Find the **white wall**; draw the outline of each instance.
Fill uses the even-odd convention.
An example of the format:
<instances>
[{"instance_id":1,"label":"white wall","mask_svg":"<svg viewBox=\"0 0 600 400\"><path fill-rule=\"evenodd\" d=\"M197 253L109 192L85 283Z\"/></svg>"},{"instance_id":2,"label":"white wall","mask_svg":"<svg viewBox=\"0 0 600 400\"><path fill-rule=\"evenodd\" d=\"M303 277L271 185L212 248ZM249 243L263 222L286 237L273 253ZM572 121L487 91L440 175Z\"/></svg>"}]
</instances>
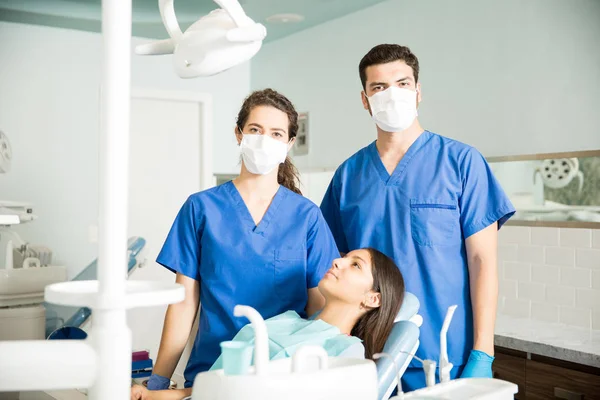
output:
<instances>
[{"instance_id":1,"label":"white wall","mask_svg":"<svg viewBox=\"0 0 600 400\"><path fill-rule=\"evenodd\" d=\"M510 226L501 229L499 239L499 312L508 315L569 325L600 330L600 230L578 229L534 228Z\"/></svg>"},{"instance_id":2,"label":"white wall","mask_svg":"<svg viewBox=\"0 0 600 400\"><path fill-rule=\"evenodd\" d=\"M0 197L7 200L20 200L34 203L39 219L35 222L17 228L24 238L33 243L44 244L53 249L55 262L68 266L70 278L97 256L97 245L88 241L88 227L97 223L98 205L98 174L97 161L99 120L98 101L101 71L101 34L0 22L0 128L10 137L14 155L13 169L9 175L0 175ZM134 87L168 90L182 90L209 93L213 96L214 146L214 172L231 172L236 170L238 162L233 132L235 116L249 89L249 64L240 66L215 77L183 80L175 76L169 56L146 57L134 56L132 63L132 79ZM178 156L166 153L163 159L147 160L154 163L168 163L169 158ZM141 43L143 39L134 39L134 44Z\"/></svg>"},{"instance_id":3,"label":"white wall","mask_svg":"<svg viewBox=\"0 0 600 400\"><path fill-rule=\"evenodd\" d=\"M266 45L252 62L251 81L253 89L273 87L290 97L299 110L310 112L310 154L295 158L300 168L333 167L375 138L374 125L362 107L359 94L362 89L358 74L358 62L372 46L382 43L397 43L408 45L419 58L421 66L420 78L424 97L419 111L421 121L426 129L475 145L486 156L551 152L600 148L600 55L598 40L600 36L600 2L593 0L504 0L407 1L391 0Z\"/></svg>"}]
</instances>

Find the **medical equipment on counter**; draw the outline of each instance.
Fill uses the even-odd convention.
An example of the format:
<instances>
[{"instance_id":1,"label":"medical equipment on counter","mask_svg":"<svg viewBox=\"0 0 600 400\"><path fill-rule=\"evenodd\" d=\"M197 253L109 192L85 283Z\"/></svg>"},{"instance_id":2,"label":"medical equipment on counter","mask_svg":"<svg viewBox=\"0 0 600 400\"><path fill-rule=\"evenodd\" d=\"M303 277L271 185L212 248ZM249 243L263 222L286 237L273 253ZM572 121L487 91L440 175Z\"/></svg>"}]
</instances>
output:
<instances>
[{"instance_id":1,"label":"medical equipment on counter","mask_svg":"<svg viewBox=\"0 0 600 400\"><path fill-rule=\"evenodd\" d=\"M0 348L2 348L2 341L12 341L4 343L14 343L18 341L41 340L45 339L45 327L46 323L45 310L42 304L44 297L44 289L48 285L66 280L67 276L66 268L59 266L40 266L37 259L36 266L30 267L28 262L24 262L24 266L17 268L12 268L12 260L7 256L10 268L0 268ZM22 347L19 353L19 363L24 358L29 357L29 350ZM0 373L3 377L0 381L5 378L5 371L0 366ZM0 349L1 359L9 356ZM12 248L9 248L7 254L12 255ZM2 392L2 384L0 384L0 392Z\"/></svg>"},{"instance_id":2,"label":"medical equipment on counter","mask_svg":"<svg viewBox=\"0 0 600 400\"><path fill-rule=\"evenodd\" d=\"M31 221L37 219L37 216L33 214L32 205L28 203L0 200L0 226L6 226L15 225Z\"/></svg>"},{"instance_id":3,"label":"medical equipment on counter","mask_svg":"<svg viewBox=\"0 0 600 400\"><path fill-rule=\"evenodd\" d=\"M534 171L534 184L539 173L544 186L554 189L560 189L565 187L575 178L579 180L578 191L580 193L582 189L584 180L584 175L579 169L579 162L577 158L563 158L559 159L544 159Z\"/></svg>"},{"instance_id":4,"label":"medical equipment on counter","mask_svg":"<svg viewBox=\"0 0 600 400\"><path fill-rule=\"evenodd\" d=\"M254 364L245 375L225 375L223 370L217 370L200 373L195 377L191 399L196 400L239 400L243 399L286 400L301 400L313 398L332 400L354 398L364 400L377 400L377 374L375 365L371 360L329 357L323 348L316 346L304 346L298 349L291 358L269 361L268 344L268 334L265 322L255 309L245 306L236 306L233 313L237 316L245 316L250 320L255 332ZM315 357L319 363L311 362Z\"/></svg>"},{"instance_id":5,"label":"medical equipment on counter","mask_svg":"<svg viewBox=\"0 0 600 400\"><path fill-rule=\"evenodd\" d=\"M0 200L0 340L32 340L45 338L45 311L42 305L45 286L66 280L67 276L65 267L49 265L51 261L51 251L43 246L32 246L25 242L11 227L15 225L30 222L36 218L31 205L26 203ZM12 159L12 151L7 135L0 131L0 174L9 172Z\"/></svg>"},{"instance_id":6,"label":"medical equipment on counter","mask_svg":"<svg viewBox=\"0 0 600 400\"><path fill-rule=\"evenodd\" d=\"M174 10L174 0L159 0L159 5L162 21L171 38L156 42L137 46L135 50L138 55L150 55L173 54L173 60L176 73L182 78L189 78L214 75L224 71L249 60L259 51L262 45L262 41L266 36L266 29L262 24L256 23L247 16L237 0L214 0L221 7L202 17L194 23L183 33L180 28Z\"/></svg>"},{"instance_id":7,"label":"medical equipment on counter","mask_svg":"<svg viewBox=\"0 0 600 400\"><path fill-rule=\"evenodd\" d=\"M33 260L27 260L27 258L38 258L39 265L43 265L35 253L27 252L27 243L14 231L10 229L11 226L33 221L38 217L33 214L32 205L27 203L3 200L0 200L0 267L9 270L22 267L26 268L29 267L31 262L37 263ZM13 155L11 146L7 136L4 132L0 131L0 174L6 173L10 172Z\"/></svg>"}]
</instances>

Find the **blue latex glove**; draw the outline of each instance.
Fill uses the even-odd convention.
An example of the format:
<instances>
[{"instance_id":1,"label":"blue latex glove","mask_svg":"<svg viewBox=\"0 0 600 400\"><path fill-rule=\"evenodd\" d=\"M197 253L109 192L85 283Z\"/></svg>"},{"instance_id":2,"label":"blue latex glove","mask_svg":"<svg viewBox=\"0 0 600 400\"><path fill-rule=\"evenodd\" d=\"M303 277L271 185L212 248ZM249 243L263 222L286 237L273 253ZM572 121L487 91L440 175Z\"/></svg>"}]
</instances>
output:
<instances>
[{"instance_id":1,"label":"blue latex glove","mask_svg":"<svg viewBox=\"0 0 600 400\"><path fill-rule=\"evenodd\" d=\"M156 374L152 374L148 381L147 385L147 389L150 390L164 390L169 389L170 383L170 379Z\"/></svg>"},{"instance_id":2,"label":"blue latex glove","mask_svg":"<svg viewBox=\"0 0 600 400\"><path fill-rule=\"evenodd\" d=\"M461 375L461 378L492 378L492 364L495 358L491 356L484 352L477 350L472 350L468 360Z\"/></svg>"}]
</instances>

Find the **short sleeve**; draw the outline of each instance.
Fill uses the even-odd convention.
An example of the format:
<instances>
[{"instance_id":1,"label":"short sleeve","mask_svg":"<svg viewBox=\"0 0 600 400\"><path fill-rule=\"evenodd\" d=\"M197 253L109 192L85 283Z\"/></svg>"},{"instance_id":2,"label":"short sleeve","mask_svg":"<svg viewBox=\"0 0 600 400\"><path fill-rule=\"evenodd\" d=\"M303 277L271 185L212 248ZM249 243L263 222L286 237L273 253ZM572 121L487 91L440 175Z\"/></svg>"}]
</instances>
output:
<instances>
[{"instance_id":1,"label":"short sleeve","mask_svg":"<svg viewBox=\"0 0 600 400\"><path fill-rule=\"evenodd\" d=\"M330 183L320 206L322 214L328 225L339 249L343 253L348 253L349 249L342 225L340 212L339 189L335 184L336 174Z\"/></svg>"},{"instance_id":2,"label":"short sleeve","mask_svg":"<svg viewBox=\"0 0 600 400\"><path fill-rule=\"evenodd\" d=\"M192 198L188 198L180 210L173 224L162 248L157 258L157 262L173 272L182 274L193 279L200 281L199 267L201 250L200 242L201 232L199 228L201 219L197 207Z\"/></svg>"},{"instance_id":3,"label":"short sleeve","mask_svg":"<svg viewBox=\"0 0 600 400\"><path fill-rule=\"evenodd\" d=\"M309 230L307 240L307 286L309 289L318 286L319 282L330 267L334 259L338 258L340 254L330 230L320 210L315 206L316 213L316 217Z\"/></svg>"},{"instance_id":4,"label":"short sleeve","mask_svg":"<svg viewBox=\"0 0 600 400\"><path fill-rule=\"evenodd\" d=\"M462 193L460 199L460 221L465 239L498 221L498 230L515 213L515 209L492 172L488 164L484 158L477 150L470 148L460 165L462 181Z\"/></svg>"}]
</instances>

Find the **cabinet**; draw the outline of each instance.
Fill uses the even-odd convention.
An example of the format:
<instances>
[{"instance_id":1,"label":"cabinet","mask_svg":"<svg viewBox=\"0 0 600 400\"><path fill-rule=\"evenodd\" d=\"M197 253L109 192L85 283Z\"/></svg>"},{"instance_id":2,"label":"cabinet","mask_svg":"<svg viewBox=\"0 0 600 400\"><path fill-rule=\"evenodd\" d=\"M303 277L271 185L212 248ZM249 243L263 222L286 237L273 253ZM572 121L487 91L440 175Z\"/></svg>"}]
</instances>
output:
<instances>
[{"instance_id":1,"label":"cabinet","mask_svg":"<svg viewBox=\"0 0 600 400\"><path fill-rule=\"evenodd\" d=\"M495 360L493 364L493 377L513 383L518 386L518 392L515 396L515 399L522 400L526 400L526 366L527 354L507 349L503 349L495 348Z\"/></svg>"},{"instance_id":2,"label":"cabinet","mask_svg":"<svg viewBox=\"0 0 600 400\"><path fill-rule=\"evenodd\" d=\"M576 400L600 400L600 369L521 352L503 348L496 347L496 359L493 365L493 373L495 378L502 379L518 385L519 391L515 398L519 400L540 400L553 399Z\"/></svg>"}]
</instances>

